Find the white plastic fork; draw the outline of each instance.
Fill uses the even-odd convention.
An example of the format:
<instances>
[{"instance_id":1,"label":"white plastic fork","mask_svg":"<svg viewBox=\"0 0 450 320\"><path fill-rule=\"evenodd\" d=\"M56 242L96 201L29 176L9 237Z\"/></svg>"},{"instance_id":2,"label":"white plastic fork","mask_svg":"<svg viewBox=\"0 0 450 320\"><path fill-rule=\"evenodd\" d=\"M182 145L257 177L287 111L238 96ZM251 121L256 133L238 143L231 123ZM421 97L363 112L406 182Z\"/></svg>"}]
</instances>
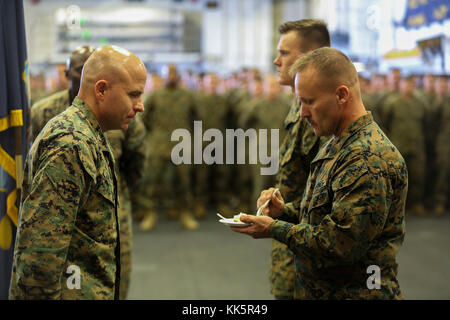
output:
<instances>
[{"instance_id":1,"label":"white plastic fork","mask_svg":"<svg viewBox=\"0 0 450 320\"><path fill-rule=\"evenodd\" d=\"M226 219L224 220L228 219L226 218L219 213L216 214L222 219Z\"/></svg>"},{"instance_id":2,"label":"white plastic fork","mask_svg":"<svg viewBox=\"0 0 450 320\"><path fill-rule=\"evenodd\" d=\"M256 216L260 216L261 213L264 208L268 205L271 200L272 199L268 199L258 210ZM276 192L280 190L277 188L276 188L273 193L272 195L275 195Z\"/></svg>"}]
</instances>

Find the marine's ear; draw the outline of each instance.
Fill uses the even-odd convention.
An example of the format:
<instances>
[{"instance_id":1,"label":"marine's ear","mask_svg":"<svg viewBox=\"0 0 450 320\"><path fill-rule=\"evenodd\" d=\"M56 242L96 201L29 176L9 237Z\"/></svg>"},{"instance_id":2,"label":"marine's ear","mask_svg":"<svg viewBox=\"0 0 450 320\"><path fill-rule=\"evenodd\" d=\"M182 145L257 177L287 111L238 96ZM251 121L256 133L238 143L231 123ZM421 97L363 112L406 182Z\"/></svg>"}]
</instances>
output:
<instances>
[{"instance_id":1,"label":"marine's ear","mask_svg":"<svg viewBox=\"0 0 450 320\"><path fill-rule=\"evenodd\" d=\"M349 97L350 91L348 87L344 85L340 85L336 90L336 95L337 103L341 105L346 103L347 102Z\"/></svg>"},{"instance_id":2,"label":"marine's ear","mask_svg":"<svg viewBox=\"0 0 450 320\"><path fill-rule=\"evenodd\" d=\"M95 84L94 89L96 98L100 100L103 100L105 96L105 94L108 88L108 82L105 80L98 80Z\"/></svg>"}]
</instances>

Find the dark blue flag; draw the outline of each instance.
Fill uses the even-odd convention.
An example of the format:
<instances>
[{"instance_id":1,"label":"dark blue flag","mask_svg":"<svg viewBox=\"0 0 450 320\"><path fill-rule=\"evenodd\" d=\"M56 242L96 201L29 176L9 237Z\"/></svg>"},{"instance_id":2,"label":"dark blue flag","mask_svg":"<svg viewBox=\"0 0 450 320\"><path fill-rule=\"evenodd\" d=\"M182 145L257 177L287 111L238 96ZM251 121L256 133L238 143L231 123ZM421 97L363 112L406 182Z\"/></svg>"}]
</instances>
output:
<instances>
[{"instance_id":1,"label":"dark blue flag","mask_svg":"<svg viewBox=\"0 0 450 320\"><path fill-rule=\"evenodd\" d=\"M416 28L429 25L434 22L438 22L443 23L443 21L450 18L450 0L408 0L405 15L400 25L407 29Z\"/></svg>"},{"instance_id":2,"label":"dark blue flag","mask_svg":"<svg viewBox=\"0 0 450 320\"><path fill-rule=\"evenodd\" d=\"M20 188L22 181L24 158L27 152L26 129L28 104L29 106L28 93L28 63L27 58L23 4L22 0L0 0L0 300L7 299L10 281L15 237L18 215L18 206L20 195Z\"/></svg>"}]
</instances>

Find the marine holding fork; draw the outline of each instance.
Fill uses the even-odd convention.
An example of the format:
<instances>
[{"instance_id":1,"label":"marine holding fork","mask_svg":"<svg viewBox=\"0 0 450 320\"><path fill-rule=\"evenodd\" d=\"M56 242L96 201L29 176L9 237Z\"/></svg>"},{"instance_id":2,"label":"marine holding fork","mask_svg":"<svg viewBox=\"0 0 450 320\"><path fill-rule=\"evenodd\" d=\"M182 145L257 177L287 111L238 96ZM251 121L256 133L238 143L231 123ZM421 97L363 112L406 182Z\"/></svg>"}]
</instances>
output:
<instances>
[{"instance_id":1,"label":"marine holding fork","mask_svg":"<svg viewBox=\"0 0 450 320\"><path fill-rule=\"evenodd\" d=\"M407 170L403 157L374 121L371 113L367 112L362 102L357 72L352 62L340 50L324 47L299 57L290 69L295 78L295 95L301 106L301 117L305 118L313 129L316 136L328 136L332 137L319 151L311 164L311 169L299 210L288 210L280 192L274 192L273 188L263 191L258 201L258 207L270 199L269 205L262 211L262 216L242 216L241 221L251 225L238 228L232 227L233 231L247 234L255 238L273 238L287 245L293 253L296 272L294 294L295 299L402 299L397 276L396 252L402 245L405 233L404 211L408 184ZM376 265L380 271L379 286L368 286L368 271Z\"/></svg>"}]
</instances>

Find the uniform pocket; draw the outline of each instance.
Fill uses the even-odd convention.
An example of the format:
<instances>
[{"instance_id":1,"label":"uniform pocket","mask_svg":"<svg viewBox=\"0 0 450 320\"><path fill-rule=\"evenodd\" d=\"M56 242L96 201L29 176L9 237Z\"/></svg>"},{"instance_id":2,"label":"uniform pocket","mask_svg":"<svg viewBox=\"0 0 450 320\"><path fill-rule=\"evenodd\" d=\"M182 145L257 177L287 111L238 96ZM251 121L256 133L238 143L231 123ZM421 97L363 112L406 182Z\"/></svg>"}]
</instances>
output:
<instances>
[{"instance_id":1,"label":"uniform pocket","mask_svg":"<svg viewBox=\"0 0 450 320\"><path fill-rule=\"evenodd\" d=\"M326 186L315 189L312 195L308 208L307 217L308 223L315 225L319 225L323 219L326 215L330 214L331 210L331 199L328 190L329 189Z\"/></svg>"},{"instance_id":2,"label":"uniform pocket","mask_svg":"<svg viewBox=\"0 0 450 320\"><path fill-rule=\"evenodd\" d=\"M102 154L102 160L99 165L96 179L97 189L98 193L102 195L105 199L112 203L114 207L116 203L115 198L117 185L116 187L115 183L115 179L114 164L110 164L106 154Z\"/></svg>"},{"instance_id":3,"label":"uniform pocket","mask_svg":"<svg viewBox=\"0 0 450 320\"><path fill-rule=\"evenodd\" d=\"M114 186L110 183L114 180L110 179L105 179L105 177L101 176L97 181L98 188L98 192L101 196L107 200L114 206L115 204L115 199Z\"/></svg>"},{"instance_id":4,"label":"uniform pocket","mask_svg":"<svg viewBox=\"0 0 450 320\"><path fill-rule=\"evenodd\" d=\"M321 207L325 205L330 202L329 192L328 191L328 187L324 186L314 190L311 200L310 209Z\"/></svg>"}]
</instances>

